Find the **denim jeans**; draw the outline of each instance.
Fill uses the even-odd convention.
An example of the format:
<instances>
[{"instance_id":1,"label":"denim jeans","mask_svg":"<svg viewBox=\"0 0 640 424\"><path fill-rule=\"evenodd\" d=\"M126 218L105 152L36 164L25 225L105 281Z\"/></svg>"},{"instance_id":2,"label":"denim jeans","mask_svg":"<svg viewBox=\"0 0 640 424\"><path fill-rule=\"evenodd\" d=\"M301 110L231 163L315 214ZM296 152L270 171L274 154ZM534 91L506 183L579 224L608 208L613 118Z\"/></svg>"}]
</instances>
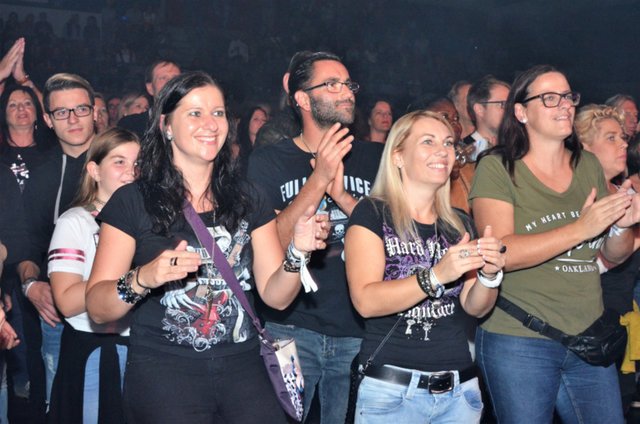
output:
<instances>
[{"instance_id":1,"label":"denim jeans","mask_svg":"<svg viewBox=\"0 0 640 424\"><path fill-rule=\"evenodd\" d=\"M46 403L49 404L50 400L52 387L58 364L58 361L60 353L60 345L62 333L64 326L62 322L57 324L56 327L52 327L46 323L41 319L42 341L42 355L45 367L46 387Z\"/></svg>"},{"instance_id":2,"label":"denim jeans","mask_svg":"<svg viewBox=\"0 0 640 424\"><path fill-rule=\"evenodd\" d=\"M91 353L87 360L85 368L85 373L83 399L83 424L97 424L99 411L99 393L100 395L99 385L100 381L99 376L101 349L99 348ZM127 353L127 346L119 345L115 345L119 359L121 387L123 390Z\"/></svg>"},{"instance_id":3,"label":"denim jeans","mask_svg":"<svg viewBox=\"0 0 640 424\"><path fill-rule=\"evenodd\" d=\"M284 325L271 322L267 322L265 326L270 334L275 338L284 339L291 338L295 339L304 379L304 402L305 418L308 413L317 385L320 405L321 424L327 424L344 423L348 404L350 381L350 371L351 363L360 350L362 339L351 337L337 337L327 336L314 331L290 325Z\"/></svg>"},{"instance_id":4,"label":"denim jeans","mask_svg":"<svg viewBox=\"0 0 640 424\"><path fill-rule=\"evenodd\" d=\"M6 365L4 355L5 351L0 351L0 424L4 424L8 423L8 392L6 374Z\"/></svg>"},{"instance_id":5,"label":"denim jeans","mask_svg":"<svg viewBox=\"0 0 640 424\"><path fill-rule=\"evenodd\" d=\"M476 337L476 351L478 363L482 371L498 423L552 423L554 408L564 424L583 423L599 423L616 424L624 422L620 393L615 365L604 367L589 365L558 342L551 340L526 337L519 337L492 333L479 328Z\"/></svg>"},{"instance_id":6,"label":"denim jeans","mask_svg":"<svg viewBox=\"0 0 640 424\"><path fill-rule=\"evenodd\" d=\"M408 386L386 382L365 376L359 387L356 407L355 424L424 423L463 423L468 424L480 422L483 406L477 377L460 384L457 372L455 373L454 388L448 392L437 394L430 393L428 389L418 388L419 379L423 373L419 371L401 368L407 371L412 371L412 378Z\"/></svg>"}]
</instances>

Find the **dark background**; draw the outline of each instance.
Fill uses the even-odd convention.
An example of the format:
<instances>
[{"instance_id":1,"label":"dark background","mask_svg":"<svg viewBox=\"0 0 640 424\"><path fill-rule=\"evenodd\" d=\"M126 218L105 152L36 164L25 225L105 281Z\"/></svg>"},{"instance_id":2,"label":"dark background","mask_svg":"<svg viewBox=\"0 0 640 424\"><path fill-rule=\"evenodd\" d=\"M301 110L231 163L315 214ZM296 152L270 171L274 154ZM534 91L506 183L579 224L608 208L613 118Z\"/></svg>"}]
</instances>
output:
<instances>
[{"instance_id":1,"label":"dark background","mask_svg":"<svg viewBox=\"0 0 640 424\"><path fill-rule=\"evenodd\" d=\"M173 58L185 69L204 69L225 82L235 104L259 101L278 102L281 77L293 52L304 49L333 51L343 58L354 80L360 82L359 105L373 96L381 95L391 99L399 111L446 93L453 82L462 79L473 80L489 72L511 83L517 72L539 63L550 63L566 71L573 89L582 92L583 103L600 102L619 91L638 96L638 54L640 2L628 0L395 0L181 0L53 0L9 1L0 1L0 48L4 54L18 35L27 37L27 71L39 86L54 72L64 71L82 74L100 91L108 95L142 87L144 67L159 56ZM26 16L32 14L35 22L44 11L52 28L51 36L36 35ZM87 18L96 17L97 29L85 29Z\"/></svg>"}]
</instances>

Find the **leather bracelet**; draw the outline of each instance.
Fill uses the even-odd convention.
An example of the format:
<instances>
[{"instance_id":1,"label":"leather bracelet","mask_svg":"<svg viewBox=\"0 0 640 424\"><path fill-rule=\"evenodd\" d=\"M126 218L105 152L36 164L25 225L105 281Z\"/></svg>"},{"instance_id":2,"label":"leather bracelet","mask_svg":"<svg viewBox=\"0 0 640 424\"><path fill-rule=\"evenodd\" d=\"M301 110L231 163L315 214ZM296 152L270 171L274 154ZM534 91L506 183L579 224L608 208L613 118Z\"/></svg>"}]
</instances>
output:
<instances>
[{"instance_id":1,"label":"leather bracelet","mask_svg":"<svg viewBox=\"0 0 640 424\"><path fill-rule=\"evenodd\" d=\"M292 240L292 242L289 245L285 255L285 259L283 263L284 270L287 272L300 272L304 260L305 265L309 263L310 259L310 253L303 253L296 249Z\"/></svg>"},{"instance_id":2,"label":"leather bracelet","mask_svg":"<svg viewBox=\"0 0 640 424\"><path fill-rule=\"evenodd\" d=\"M142 295L145 296L150 292L151 288L143 285L139 282L139 274L140 268L139 266L135 268L135 280L137 285L145 290L145 293Z\"/></svg>"}]
</instances>

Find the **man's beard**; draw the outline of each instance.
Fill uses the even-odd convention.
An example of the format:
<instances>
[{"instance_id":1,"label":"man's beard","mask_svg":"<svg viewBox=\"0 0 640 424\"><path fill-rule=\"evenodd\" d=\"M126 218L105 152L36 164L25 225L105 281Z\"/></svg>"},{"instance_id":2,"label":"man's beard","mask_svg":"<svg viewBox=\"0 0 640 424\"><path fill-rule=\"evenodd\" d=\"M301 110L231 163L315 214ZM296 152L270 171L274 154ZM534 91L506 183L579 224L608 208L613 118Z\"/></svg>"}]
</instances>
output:
<instances>
[{"instance_id":1,"label":"man's beard","mask_svg":"<svg viewBox=\"0 0 640 424\"><path fill-rule=\"evenodd\" d=\"M336 123L340 123L345 126L352 124L354 120L354 112L355 104L350 100L346 100L333 102L325 101L318 99L313 96L309 96L310 98L311 112L313 120L322 128L327 128ZM347 103L351 105L351 108L339 109L337 108L343 104L341 103Z\"/></svg>"}]
</instances>

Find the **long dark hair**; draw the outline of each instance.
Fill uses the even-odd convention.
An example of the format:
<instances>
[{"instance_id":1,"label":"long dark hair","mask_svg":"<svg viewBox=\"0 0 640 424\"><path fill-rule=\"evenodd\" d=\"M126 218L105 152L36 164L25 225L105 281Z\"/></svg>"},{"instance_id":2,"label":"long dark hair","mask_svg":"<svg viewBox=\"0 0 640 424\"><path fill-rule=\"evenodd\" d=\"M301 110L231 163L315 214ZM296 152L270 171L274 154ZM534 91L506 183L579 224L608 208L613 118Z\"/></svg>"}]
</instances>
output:
<instances>
[{"instance_id":1,"label":"long dark hair","mask_svg":"<svg viewBox=\"0 0 640 424\"><path fill-rule=\"evenodd\" d=\"M144 135L141 146L139 162L139 178L138 183L141 188L146 211L151 217L154 232L165 235L169 234L169 228L181 214L184 201L187 193L182 174L174 165L171 144L160 127L162 116L166 119L175 111L180 101L194 89L209 86L217 87L224 94L221 87L210 75L200 71L184 73L170 80L159 93L158 98L153 107L151 125ZM233 127L229 121L229 133L215 159L208 192L213 195L213 199L220 222L231 232L236 230L241 219L247 215L250 210L249 198L238 174L238 170L233 161L230 143L233 138ZM225 111L227 122L230 115Z\"/></svg>"},{"instance_id":2,"label":"long dark hair","mask_svg":"<svg viewBox=\"0 0 640 424\"><path fill-rule=\"evenodd\" d=\"M531 95L528 87L540 76L551 72L565 74L550 65L537 65L523 72L514 80L505 105L504 116L499 128L497 145L479 156L478 162L485 156L490 154L501 155L502 162L513 180L516 161L523 158L528 152L530 148L530 141L524 124L518 121L515 115L515 104L520 103ZM575 136L572 134L564 140L565 147L572 152L571 159L571 164L575 167L579 161L582 148L580 143Z\"/></svg>"},{"instance_id":3,"label":"long dark hair","mask_svg":"<svg viewBox=\"0 0 640 424\"><path fill-rule=\"evenodd\" d=\"M30 97L35 109L35 124L33 138L37 148L40 150L45 150L55 145L55 137L53 131L48 128L45 123L43 117L43 111L40 103L35 93L30 87L18 85L12 85L5 88L0 97L0 151L5 149L9 144L10 136L6 113L10 95L17 91L21 91L25 93Z\"/></svg>"},{"instance_id":4,"label":"long dark hair","mask_svg":"<svg viewBox=\"0 0 640 424\"><path fill-rule=\"evenodd\" d=\"M242 115L238 124L237 137L237 142L239 149L239 161L242 167L246 170L246 166L248 163L248 159L254 147L254 146L251 142L249 134L249 129L253 115L257 111L262 111L268 118L269 114L261 105L255 105L248 108Z\"/></svg>"}]
</instances>

